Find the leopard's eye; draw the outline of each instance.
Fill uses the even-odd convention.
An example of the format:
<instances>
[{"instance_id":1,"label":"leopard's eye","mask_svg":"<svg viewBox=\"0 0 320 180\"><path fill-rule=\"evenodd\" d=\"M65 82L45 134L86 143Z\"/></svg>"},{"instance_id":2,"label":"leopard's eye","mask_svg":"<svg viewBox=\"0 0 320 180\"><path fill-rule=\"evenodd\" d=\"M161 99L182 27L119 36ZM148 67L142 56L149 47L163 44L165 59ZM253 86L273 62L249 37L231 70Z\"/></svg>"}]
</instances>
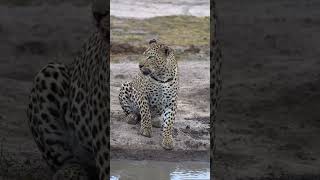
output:
<instances>
[{"instance_id":1,"label":"leopard's eye","mask_svg":"<svg viewBox=\"0 0 320 180\"><path fill-rule=\"evenodd\" d=\"M154 56L150 56L146 59L150 59L156 57Z\"/></svg>"}]
</instances>

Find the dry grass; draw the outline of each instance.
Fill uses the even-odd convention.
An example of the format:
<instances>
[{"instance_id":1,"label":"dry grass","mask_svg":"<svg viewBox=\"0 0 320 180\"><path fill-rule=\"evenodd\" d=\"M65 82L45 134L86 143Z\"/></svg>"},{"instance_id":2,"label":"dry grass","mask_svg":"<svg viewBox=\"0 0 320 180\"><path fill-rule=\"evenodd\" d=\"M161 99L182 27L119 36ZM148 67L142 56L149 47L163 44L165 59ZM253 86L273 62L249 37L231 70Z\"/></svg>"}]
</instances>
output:
<instances>
[{"instance_id":1,"label":"dry grass","mask_svg":"<svg viewBox=\"0 0 320 180\"><path fill-rule=\"evenodd\" d=\"M159 39L164 42L171 45L182 46L188 46L192 45L199 46L204 46L209 45L210 34L209 17L180 16L165 16L157 17L146 19L136 19L118 18L111 16L111 37L113 42L121 43L125 43L138 44L144 43L152 37Z\"/></svg>"}]
</instances>

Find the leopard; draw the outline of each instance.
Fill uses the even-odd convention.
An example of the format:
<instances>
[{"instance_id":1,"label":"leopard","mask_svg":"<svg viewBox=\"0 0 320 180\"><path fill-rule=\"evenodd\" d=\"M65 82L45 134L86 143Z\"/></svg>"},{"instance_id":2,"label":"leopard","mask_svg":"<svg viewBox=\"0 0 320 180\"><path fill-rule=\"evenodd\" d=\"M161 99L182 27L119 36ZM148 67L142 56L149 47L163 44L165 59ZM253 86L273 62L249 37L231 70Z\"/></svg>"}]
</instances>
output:
<instances>
[{"instance_id":1,"label":"leopard","mask_svg":"<svg viewBox=\"0 0 320 180\"><path fill-rule=\"evenodd\" d=\"M130 124L137 124L140 120L140 126L139 133L143 136L148 137L152 137L152 127L161 127L162 135L162 142L159 144L166 150L172 150L174 145L173 136L174 121L175 121L177 109L177 103L179 84L178 64L175 55L174 49L163 43L159 42L155 39L149 41L147 49L143 53L138 64L139 70L136 76L131 81L123 83L121 86L118 98L121 106L125 114L125 121Z\"/></svg>"},{"instance_id":2,"label":"leopard","mask_svg":"<svg viewBox=\"0 0 320 180\"><path fill-rule=\"evenodd\" d=\"M93 31L89 37L84 43L79 52L70 64L56 63L50 63L46 65L35 75L29 97L29 102L26 110L29 128L36 144L43 158L54 173L52 179L55 180L84 180L97 179L104 180L109 179L110 171L109 163L110 157L110 146L109 142L110 132L109 113L110 115L109 99L109 94L110 90L109 83L109 63L110 59L109 54L110 29L109 14L109 3L104 0L95 0L92 5L92 15L95 26Z\"/></svg>"},{"instance_id":3,"label":"leopard","mask_svg":"<svg viewBox=\"0 0 320 180\"><path fill-rule=\"evenodd\" d=\"M210 179L215 179L215 171L216 163L214 162L215 158L216 148L216 125L217 115L219 111L219 104L221 103L222 81L222 77L221 73L223 56L222 55L222 49L221 44L219 40L218 27L219 21L216 8L216 0L211 0L210 3Z\"/></svg>"}]
</instances>

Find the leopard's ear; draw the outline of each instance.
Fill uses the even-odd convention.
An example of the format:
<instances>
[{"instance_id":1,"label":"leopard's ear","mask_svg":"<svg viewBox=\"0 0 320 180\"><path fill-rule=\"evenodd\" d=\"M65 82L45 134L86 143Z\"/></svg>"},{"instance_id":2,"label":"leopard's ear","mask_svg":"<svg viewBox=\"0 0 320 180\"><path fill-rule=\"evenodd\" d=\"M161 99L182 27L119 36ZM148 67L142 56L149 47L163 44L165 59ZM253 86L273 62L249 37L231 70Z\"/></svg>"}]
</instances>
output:
<instances>
[{"instance_id":1,"label":"leopard's ear","mask_svg":"<svg viewBox=\"0 0 320 180\"><path fill-rule=\"evenodd\" d=\"M152 43L157 43L156 39L153 39L149 41L149 45L154 44Z\"/></svg>"},{"instance_id":2,"label":"leopard's ear","mask_svg":"<svg viewBox=\"0 0 320 180\"><path fill-rule=\"evenodd\" d=\"M109 4L107 0L93 0L92 9L92 14L94 18L96 26L99 28L101 28L101 21L104 17L109 16Z\"/></svg>"},{"instance_id":3,"label":"leopard's ear","mask_svg":"<svg viewBox=\"0 0 320 180\"><path fill-rule=\"evenodd\" d=\"M169 48L171 47L165 46L164 48L164 52L166 56L170 56L169 55L172 51L173 53L173 49Z\"/></svg>"}]
</instances>

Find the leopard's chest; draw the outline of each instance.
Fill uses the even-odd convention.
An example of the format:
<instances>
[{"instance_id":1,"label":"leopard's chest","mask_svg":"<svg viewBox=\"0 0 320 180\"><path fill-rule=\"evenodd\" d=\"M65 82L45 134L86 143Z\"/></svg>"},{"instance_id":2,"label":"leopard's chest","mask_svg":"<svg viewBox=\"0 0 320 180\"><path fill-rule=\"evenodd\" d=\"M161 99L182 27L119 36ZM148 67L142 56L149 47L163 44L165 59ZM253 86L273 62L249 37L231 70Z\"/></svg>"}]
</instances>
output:
<instances>
[{"instance_id":1,"label":"leopard's chest","mask_svg":"<svg viewBox=\"0 0 320 180\"><path fill-rule=\"evenodd\" d=\"M166 106L168 106L169 103L172 102L172 99L175 99L177 95L177 92L178 88L176 82L172 82L168 83L150 83L148 87L146 88L147 92L147 96L149 103L150 106L152 110L156 110L160 112L164 110Z\"/></svg>"}]
</instances>

